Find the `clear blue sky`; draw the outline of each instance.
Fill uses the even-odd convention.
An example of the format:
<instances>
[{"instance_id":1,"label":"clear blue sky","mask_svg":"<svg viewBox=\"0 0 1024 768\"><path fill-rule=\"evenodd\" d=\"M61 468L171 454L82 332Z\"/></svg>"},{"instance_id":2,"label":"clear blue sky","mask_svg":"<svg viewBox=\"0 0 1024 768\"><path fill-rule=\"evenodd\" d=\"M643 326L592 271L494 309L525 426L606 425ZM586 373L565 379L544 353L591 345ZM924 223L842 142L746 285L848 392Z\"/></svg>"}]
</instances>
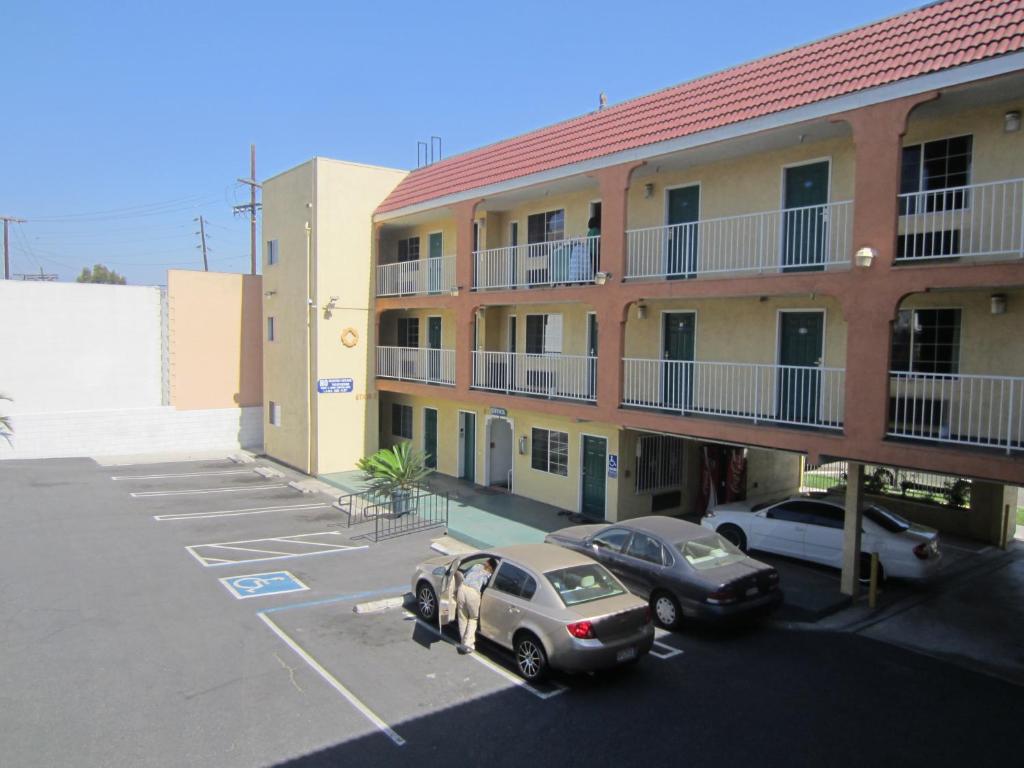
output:
<instances>
[{"instance_id":1,"label":"clear blue sky","mask_svg":"<svg viewBox=\"0 0 1024 768\"><path fill-rule=\"evenodd\" d=\"M248 144L256 142L260 179L319 155L394 167L415 167L417 140L440 134L449 155L592 110L602 89L612 104L922 5L902 0L735 2L523 2L507 4L426 2L207 3L180 2L8 3L0 20L0 72L4 73L0 125L0 213L30 219L12 228L12 272L55 272L70 280L84 267L100 261L124 274L132 284L163 284L167 267L202 267L193 218L202 213L210 222L211 270L248 271L248 225L232 216L231 205L248 197L235 178L248 175Z\"/></svg>"}]
</instances>

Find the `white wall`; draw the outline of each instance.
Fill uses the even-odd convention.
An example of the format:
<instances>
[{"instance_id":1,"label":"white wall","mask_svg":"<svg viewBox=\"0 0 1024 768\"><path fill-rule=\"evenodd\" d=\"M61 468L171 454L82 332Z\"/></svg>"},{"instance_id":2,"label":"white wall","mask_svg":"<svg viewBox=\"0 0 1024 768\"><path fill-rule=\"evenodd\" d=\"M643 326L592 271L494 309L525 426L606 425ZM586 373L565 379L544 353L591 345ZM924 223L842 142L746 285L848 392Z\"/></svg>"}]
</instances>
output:
<instances>
[{"instance_id":1,"label":"white wall","mask_svg":"<svg viewBox=\"0 0 1024 768\"><path fill-rule=\"evenodd\" d=\"M14 431L10 444L0 438L0 459L18 459L190 452L240 448L261 449L263 440L263 407L252 407L179 411L170 405L146 408L78 411L16 415L12 419Z\"/></svg>"},{"instance_id":2,"label":"white wall","mask_svg":"<svg viewBox=\"0 0 1024 768\"><path fill-rule=\"evenodd\" d=\"M4 404L7 413L26 414L99 409L153 407L163 404L163 384L161 288L156 287L103 285L49 282L0 281L0 391L12 397L14 403Z\"/></svg>"}]
</instances>

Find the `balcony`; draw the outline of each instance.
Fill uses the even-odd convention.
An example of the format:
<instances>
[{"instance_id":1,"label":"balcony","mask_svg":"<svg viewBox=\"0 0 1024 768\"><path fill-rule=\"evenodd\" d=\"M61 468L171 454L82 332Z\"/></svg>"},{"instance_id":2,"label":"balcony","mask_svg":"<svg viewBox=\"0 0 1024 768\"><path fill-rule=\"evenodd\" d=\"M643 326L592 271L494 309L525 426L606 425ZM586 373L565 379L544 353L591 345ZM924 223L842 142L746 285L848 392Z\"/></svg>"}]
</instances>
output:
<instances>
[{"instance_id":1,"label":"balcony","mask_svg":"<svg viewBox=\"0 0 1024 768\"><path fill-rule=\"evenodd\" d=\"M599 269L600 235L570 238L556 241L504 247L475 251L474 256L475 269L473 286L475 290L525 288L575 283L594 283Z\"/></svg>"},{"instance_id":2,"label":"balcony","mask_svg":"<svg viewBox=\"0 0 1024 768\"><path fill-rule=\"evenodd\" d=\"M472 387L476 389L554 399L594 402L596 398L596 356L475 351L473 355L473 370Z\"/></svg>"},{"instance_id":3,"label":"balcony","mask_svg":"<svg viewBox=\"0 0 1024 768\"><path fill-rule=\"evenodd\" d=\"M455 350L405 347L378 346L377 351L376 376L382 378L454 386L455 382Z\"/></svg>"},{"instance_id":4,"label":"balcony","mask_svg":"<svg viewBox=\"0 0 1024 768\"><path fill-rule=\"evenodd\" d=\"M890 373L890 407L888 436L944 443L1002 448L1008 452L1024 450L1024 377L939 374L894 371Z\"/></svg>"},{"instance_id":5,"label":"balcony","mask_svg":"<svg viewBox=\"0 0 1024 768\"><path fill-rule=\"evenodd\" d=\"M819 270L850 264L853 203L846 201L813 206L702 220L690 223L627 230L626 280L673 279Z\"/></svg>"},{"instance_id":6,"label":"balcony","mask_svg":"<svg viewBox=\"0 0 1024 768\"><path fill-rule=\"evenodd\" d=\"M456 286L454 256L440 257L378 265L377 274L376 295L380 297L414 295L446 294L451 292Z\"/></svg>"},{"instance_id":7,"label":"balcony","mask_svg":"<svg viewBox=\"0 0 1024 768\"><path fill-rule=\"evenodd\" d=\"M756 364L625 358L622 406L659 410L687 415L705 415L804 427L839 430L843 427L844 369Z\"/></svg>"},{"instance_id":8,"label":"balcony","mask_svg":"<svg viewBox=\"0 0 1024 768\"><path fill-rule=\"evenodd\" d=\"M896 262L905 263L965 257L972 258L1024 258L1024 179L1011 180L899 195L900 229L897 245Z\"/></svg>"}]
</instances>

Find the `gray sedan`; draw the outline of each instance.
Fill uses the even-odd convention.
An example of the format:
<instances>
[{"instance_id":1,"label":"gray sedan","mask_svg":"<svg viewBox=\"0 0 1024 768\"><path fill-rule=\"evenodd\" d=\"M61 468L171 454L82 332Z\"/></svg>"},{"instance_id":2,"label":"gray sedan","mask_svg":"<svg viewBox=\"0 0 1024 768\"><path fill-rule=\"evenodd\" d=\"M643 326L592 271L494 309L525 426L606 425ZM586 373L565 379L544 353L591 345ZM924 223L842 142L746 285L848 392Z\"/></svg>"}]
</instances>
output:
<instances>
[{"instance_id":1,"label":"gray sedan","mask_svg":"<svg viewBox=\"0 0 1024 768\"><path fill-rule=\"evenodd\" d=\"M626 590L617 578L589 557L547 544L524 544L454 557L446 556L432 558L418 565L413 575L412 588L420 618L443 625L455 619L455 576L493 556L500 563L481 596L478 634L514 652L518 672L529 681L542 678L550 668L569 672L590 671L636 661L651 650L655 634L648 606Z\"/></svg>"},{"instance_id":2,"label":"gray sedan","mask_svg":"<svg viewBox=\"0 0 1024 768\"><path fill-rule=\"evenodd\" d=\"M773 567L748 557L721 536L695 524L663 516L648 516L620 523L575 526L547 534L545 541L583 553L598 560L622 580L633 593L649 601L654 616L664 628L676 628L684 618L715 620L768 613L782 602L778 573Z\"/></svg>"}]
</instances>

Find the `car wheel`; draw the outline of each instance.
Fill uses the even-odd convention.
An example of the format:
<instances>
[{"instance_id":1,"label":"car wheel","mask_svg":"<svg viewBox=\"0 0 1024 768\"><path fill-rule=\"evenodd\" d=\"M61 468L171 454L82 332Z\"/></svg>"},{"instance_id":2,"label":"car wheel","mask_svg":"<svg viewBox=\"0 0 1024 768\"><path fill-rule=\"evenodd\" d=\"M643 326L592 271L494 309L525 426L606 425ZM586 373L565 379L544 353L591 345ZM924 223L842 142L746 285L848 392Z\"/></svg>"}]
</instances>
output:
<instances>
[{"instance_id":1,"label":"car wheel","mask_svg":"<svg viewBox=\"0 0 1024 768\"><path fill-rule=\"evenodd\" d=\"M543 646L535 636L527 632L523 632L516 637L514 648L517 669L523 678L532 682L541 680L548 674L548 662Z\"/></svg>"},{"instance_id":2,"label":"car wheel","mask_svg":"<svg viewBox=\"0 0 1024 768\"><path fill-rule=\"evenodd\" d=\"M870 583L871 554L862 552L860 562L860 568L859 583L867 587ZM884 570L880 558L877 566L878 574L878 582L880 586L883 583L885 578Z\"/></svg>"},{"instance_id":3,"label":"car wheel","mask_svg":"<svg viewBox=\"0 0 1024 768\"><path fill-rule=\"evenodd\" d=\"M436 593L432 586L425 582L420 582L417 589L416 598L416 606L417 614L423 619L427 621L434 621L437 616L437 611L438 603Z\"/></svg>"},{"instance_id":4,"label":"car wheel","mask_svg":"<svg viewBox=\"0 0 1024 768\"><path fill-rule=\"evenodd\" d=\"M679 626L682 617L680 608L677 600L671 595L665 592L658 592L653 594L650 601L651 611L659 626L669 630L675 629Z\"/></svg>"},{"instance_id":5,"label":"car wheel","mask_svg":"<svg viewBox=\"0 0 1024 768\"><path fill-rule=\"evenodd\" d=\"M747 539L742 529L735 525L731 524L724 524L717 529L717 532L743 552L747 552Z\"/></svg>"}]
</instances>

